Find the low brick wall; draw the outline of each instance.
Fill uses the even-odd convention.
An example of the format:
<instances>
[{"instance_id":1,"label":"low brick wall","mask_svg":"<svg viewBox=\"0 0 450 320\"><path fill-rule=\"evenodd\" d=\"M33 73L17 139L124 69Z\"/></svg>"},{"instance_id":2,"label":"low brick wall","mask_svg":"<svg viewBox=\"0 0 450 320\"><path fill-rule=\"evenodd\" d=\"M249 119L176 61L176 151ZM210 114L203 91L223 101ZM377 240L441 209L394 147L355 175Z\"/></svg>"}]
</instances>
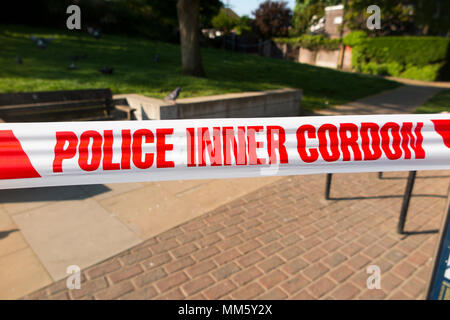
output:
<instances>
[{"instance_id":1,"label":"low brick wall","mask_svg":"<svg viewBox=\"0 0 450 320\"><path fill-rule=\"evenodd\" d=\"M324 67L333 68L335 69L338 68L339 58L339 54L340 50L318 50L316 56L315 65Z\"/></svg>"},{"instance_id":2,"label":"low brick wall","mask_svg":"<svg viewBox=\"0 0 450 320\"><path fill-rule=\"evenodd\" d=\"M137 120L182 119L215 118L236 118L259 117L296 116L300 115L300 108L302 91L298 89L281 89L269 91L238 93L200 97L193 98L179 99L174 103L147 97L136 94L115 95L113 99L122 101L126 100L128 105L135 110L134 115Z\"/></svg>"}]
</instances>

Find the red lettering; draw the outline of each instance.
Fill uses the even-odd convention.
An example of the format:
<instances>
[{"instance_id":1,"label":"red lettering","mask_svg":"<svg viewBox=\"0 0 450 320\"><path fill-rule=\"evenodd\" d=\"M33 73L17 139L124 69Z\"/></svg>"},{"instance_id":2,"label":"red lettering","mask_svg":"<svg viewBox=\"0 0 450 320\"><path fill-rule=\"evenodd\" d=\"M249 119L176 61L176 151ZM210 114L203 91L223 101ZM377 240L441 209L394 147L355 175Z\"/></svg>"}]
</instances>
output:
<instances>
[{"instance_id":1,"label":"red lettering","mask_svg":"<svg viewBox=\"0 0 450 320\"><path fill-rule=\"evenodd\" d=\"M196 166L195 159L195 129L193 128L188 128L186 129L187 139L187 166L190 167L194 167Z\"/></svg>"},{"instance_id":2,"label":"red lettering","mask_svg":"<svg viewBox=\"0 0 450 320\"><path fill-rule=\"evenodd\" d=\"M263 126L248 126L247 129L248 148L249 160L249 164L251 165L260 164L264 164L266 163L266 159L258 158L257 156L256 149L264 147L264 143L259 141L256 141L256 132L263 130Z\"/></svg>"},{"instance_id":3,"label":"red lettering","mask_svg":"<svg viewBox=\"0 0 450 320\"><path fill-rule=\"evenodd\" d=\"M55 157L53 163L53 172L62 172L62 160L67 159L73 158L76 154L77 149L78 139L75 133L70 131L65 131L63 132L56 132L56 144L54 150ZM64 148L67 142L68 144L67 148Z\"/></svg>"},{"instance_id":4,"label":"red lettering","mask_svg":"<svg viewBox=\"0 0 450 320\"><path fill-rule=\"evenodd\" d=\"M400 129L399 125L393 122L388 122L383 125L380 131L381 137L381 146L388 159L395 160L399 159L402 155L402 151L400 145L401 138L399 133ZM392 151L390 145L390 141L389 130L393 138L392 141Z\"/></svg>"},{"instance_id":5,"label":"red lettering","mask_svg":"<svg viewBox=\"0 0 450 320\"><path fill-rule=\"evenodd\" d=\"M245 131L245 127L241 126L242 127L238 127L238 144L234 135L234 131L233 127L223 127L223 147L224 161L224 165L231 165L231 150L233 150L236 165L243 165L247 164L246 146Z\"/></svg>"},{"instance_id":6,"label":"red lettering","mask_svg":"<svg viewBox=\"0 0 450 320\"><path fill-rule=\"evenodd\" d=\"M121 149L122 153L121 162L121 169L130 169L131 155L131 134L130 130L122 130L122 142Z\"/></svg>"},{"instance_id":7,"label":"red lettering","mask_svg":"<svg viewBox=\"0 0 450 320\"><path fill-rule=\"evenodd\" d=\"M113 134L112 130L105 130L104 133L104 139L103 154L104 152L103 161L103 169L106 170L120 170L120 163L114 163L112 162L113 156Z\"/></svg>"},{"instance_id":8,"label":"red lettering","mask_svg":"<svg viewBox=\"0 0 450 320\"><path fill-rule=\"evenodd\" d=\"M322 157L325 161L330 162L338 160L340 156L339 147L339 141L337 131L337 126L330 124L324 124L318 129L319 149L320 153ZM328 152L328 141L326 133L328 130L330 141L330 147L331 153Z\"/></svg>"},{"instance_id":9,"label":"red lettering","mask_svg":"<svg viewBox=\"0 0 450 320\"><path fill-rule=\"evenodd\" d=\"M361 123L362 148L364 155L364 161L372 160L376 160L380 158L382 154L382 151L380 147L380 138L378 132L380 127L376 123L369 122L365 123ZM371 151L370 145L373 149ZM369 135L369 130L370 132L370 138Z\"/></svg>"},{"instance_id":10,"label":"red lettering","mask_svg":"<svg viewBox=\"0 0 450 320\"><path fill-rule=\"evenodd\" d=\"M198 128L198 133L200 133L198 136L198 150L199 166L206 166L205 153L206 148L212 166L221 166L222 164L221 146L220 127L213 127L213 139L214 147L212 144L210 137L209 130L206 126L202 128Z\"/></svg>"},{"instance_id":11,"label":"red lettering","mask_svg":"<svg viewBox=\"0 0 450 320\"><path fill-rule=\"evenodd\" d=\"M343 155L343 161L350 161L351 157L349 147L352 149L355 161L361 160L362 158L361 152L358 146L358 128L355 124L349 123L340 123L339 135L341 142L341 148ZM350 136L347 135L347 132L349 132Z\"/></svg>"},{"instance_id":12,"label":"red lettering","mask_svg":"<svg viewBox=\"0 0 450 320\"><path fill-rule=\"evenodd\" d=\"M173 128L166 128L162 129L158 129L156 130L157 138L157 168L161 168L174 167L174 162L172 161L166 161L165 157L166 155L166 151L167 151L173 150L173 145L171 144L166 144L165 137L167 135L173 134Z\"/></svg>"},{"instance_id":13,"label":"red lettering","mask_svg":"<svg viewBox=\"0 0 450 320\"><path fill-rule=\"evenodd\" d=\"M79 157L78 162L81 169L87 171L93 171L97 169L100 165L102 154L102 137L100 133L94 130L90 130L82 133L80 137L79 153ZM91 161L89 164L89 145L92 138L93 142L91 147L92 155Z\"/></svg>"},{"instance_id":14,"label":"red lettering","mask_svg":"<svg viewBox=\"0 0 450 320\"><path fill-rule=\"evenodd\" d=\"M284 145L286 139L285 134L284 128L277 126L267 126L267 144L269 160L269 164L276 163L277 160L275 152L275 149L278 149L280 159L280 163L288 163L288 155L286 149ZM276 132L279 138L275 140L274 135Z\"/></svg>"},{"instance_id":15,"label":"red lettering","mask_svg":"<svg viewBox=\"0 0 450 320\"><path fill-rule=\"evenodd\" d=\"M144 156L144 160L142 160L142 141L145 137L145 143L154 143L154 135L150 130L146 129L140 129L135 131L133 135L132 151L133 153L133 162L135 166L141 169L146 169L152 166L154 158L154 153L146 153Z\"/></svg>"},{"instance_id":16,"label":"red lettering","mask_svg":"<svg viewBox=\"0 0 450 320\"><path fill-rule=\"evenodd\" d=\"M305 131L309 139L316 139L316 130L314 126L310 125L303 125L298 128L296 133L297 139L297 150L302 160L307 163L315 162L318 158L319 152L318 154L317 148L309 148L310 155L309 156L306 150L306 146Z\"/></svg>"},{"instance_id":17,"label":"red lettering","mask_svg":"<svg viewBox=\"0 0 450 320\"><path fill-rule=\"evenodd\" d=\"M425 152L422 146L423 138L421 132L423 126L423 122L418 122L414 131L417 138L417 140L412 133L412 122L404 122L401 128L402 143L401 145L403 150L405 154L405 159L411 159L411 152L408 146L409 142L410 146L414 151L416 159L425 159Z\"/></svg>"}]
</instances>

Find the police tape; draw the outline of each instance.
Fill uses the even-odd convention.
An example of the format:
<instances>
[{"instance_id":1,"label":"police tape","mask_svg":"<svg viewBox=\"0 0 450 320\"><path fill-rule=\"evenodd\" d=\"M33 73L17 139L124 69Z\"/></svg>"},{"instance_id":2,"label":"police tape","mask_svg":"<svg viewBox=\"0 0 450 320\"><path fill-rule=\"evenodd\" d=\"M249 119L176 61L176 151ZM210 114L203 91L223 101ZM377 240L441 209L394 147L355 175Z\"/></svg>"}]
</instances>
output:
<instances>
[{"instance_id":1,"label":"police tape","mask_svg":"<svg viewBox=\"0 0 450 320\"><path fill-rule=\"evenodd\" d=\"M428 115L379 115L357 116L215 119L140 121L70 122L36 123L0 123L0 189L66 185L219 178L253 177L257 176L352 172L430 170L450 169L450 114L432 114Z\"/></svg>"}]
</instances>

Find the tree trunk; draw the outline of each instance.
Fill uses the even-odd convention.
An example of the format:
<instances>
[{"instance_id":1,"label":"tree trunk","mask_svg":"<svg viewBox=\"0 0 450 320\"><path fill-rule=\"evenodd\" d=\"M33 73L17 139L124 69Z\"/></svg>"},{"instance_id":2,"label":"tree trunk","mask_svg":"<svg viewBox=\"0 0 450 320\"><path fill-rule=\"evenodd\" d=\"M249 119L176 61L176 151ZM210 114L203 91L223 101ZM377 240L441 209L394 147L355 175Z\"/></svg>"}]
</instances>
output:
<instances>
[{"instance_id":1,"label":"tree trunk","mask_svg":"<svg viewBox=\"0 0 450 320\"><path fill-rule=\"evenodd\" d=\"M200 0L178 0L177 5L177 10L180 32L181 51L182 63L182 72L189 75L196 76L204 76L204 72L202 64L199 40L199 36L198 23Z\"/></svg>"}]
</instances>

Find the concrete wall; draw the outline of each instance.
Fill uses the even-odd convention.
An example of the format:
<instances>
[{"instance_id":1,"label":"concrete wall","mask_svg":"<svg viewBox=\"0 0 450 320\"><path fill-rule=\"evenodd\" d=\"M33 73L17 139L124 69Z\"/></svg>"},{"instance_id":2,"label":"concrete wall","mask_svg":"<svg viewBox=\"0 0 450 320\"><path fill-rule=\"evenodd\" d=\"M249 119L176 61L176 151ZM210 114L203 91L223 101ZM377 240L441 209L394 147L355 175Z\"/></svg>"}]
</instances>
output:
<instances>
[{"instance_id":1,"label":"concrete wall","mask_svg":"<svg viewBox=\"0 0 450 320\"><path fill-rule=\"evenodd\" d=\"M317 52L304 48L300 48L299 53L298 62L302 63L311 64L315 64L316 56Z\"/></svg>"},{"instance_id":2,"label":"concrete wall","mask_svg":"<svg viewBox=\"0 0 450 320\"><path fill-rule=\"evenodd\" d=\"M134 113L136 119L140 120L178 119L219 118L273 117L282 116L296 116L300 115L300 107L302 91L298 89L281 89L259 92L254 92L238 93L182 99L178 99L176 103L168 102L135 94L116 95L113 99L126 99L129 106L136 110Z\"/></svg>"},{"instance_id":3,"label":"concrete wall","mask_svg":"<svg viewBox=\"0 0 450 320\"><path fill-rule=\"evenodd\" d=\"M339 58L339 54L340 50L318 50L317 53L316 58L315 65L324 67L333 68L338 68Z\"/></svg>"}]
</instances>

